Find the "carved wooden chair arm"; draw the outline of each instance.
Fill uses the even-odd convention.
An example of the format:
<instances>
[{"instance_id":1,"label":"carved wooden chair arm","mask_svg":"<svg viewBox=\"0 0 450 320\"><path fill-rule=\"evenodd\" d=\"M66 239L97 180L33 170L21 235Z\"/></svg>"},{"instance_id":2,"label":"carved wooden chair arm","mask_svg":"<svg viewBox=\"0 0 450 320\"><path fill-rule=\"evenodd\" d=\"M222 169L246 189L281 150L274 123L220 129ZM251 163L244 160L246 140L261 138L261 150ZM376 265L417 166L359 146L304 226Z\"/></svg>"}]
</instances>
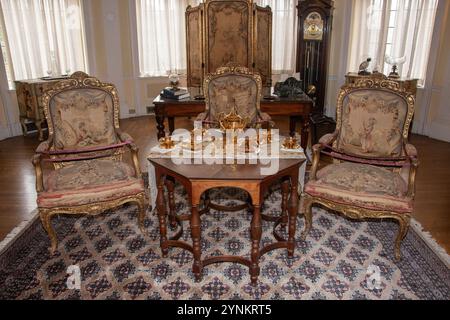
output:
<instances>
[{"instance_id":1,"label":"carved wooden chair arm","mask_svg":"<svg viewBox=\"0 0 450 320\"><path fill-rule=\"evenodd\" d=\"M36 182L36 190L38 193L44 191L43 179L42 160L42 155L50 151L50 149L53 143L53 138L50 136L48 140L41 142L37 148L31 160L35 170Z\"/></svg>"},{"instance_id":2,"label":"carved wooden chair arm","mask_svg":"<svg viewBox=\"0 0 450 320\"><path fill-rule=\"evenodd\" d=\"M135 144L134 140L129 134L118 129L116 131L118 136L122 143L126 143L131 152L133 164L135 171L136 178L141 178L141 172L138 154L139 153L139 149L137 145Z\"/></svg>"},{"instance_id":3,"label":"carved wooden chair arm","mask_svg":"<svg viewBox=\"0 0 450 320\"><path fill-rule=\"evenodd\" d=\"M326 134L320 138L319 143L317 144L312 147L313 159L310 177L310 180L316 180L316 176L320 160L320 156L322 152L325 148L331 148L331 146L336 139L338 135L338 131L334 131L336 132L330 134Z\"/></svg>"},{"instance_id":4,"label":"carved wooden chair arm","mask_svg":"<svg viewBox=\"0 0 450 320\"><path fill-rule=\"evenodd\" d=\"M59 155L70 155L83 154L109 150L118 149L127 146L129 146L133 143L129 141L125 141L111 145L100 146L75 149L49 150L45 150L37 153L44 155L54 156ZM69 161L73 161L77 159L87 160L92 159L99 158L96 156L87 156L69 160L65 159L61 159L50 162L55 162L62 161L60 162Z\"/></svg>"},{"instance_id":5,"label":"carved wooden chair arm","mask_svg":"<svg viewBox=\"0 0 450 320\"><path fill-rule=\"evenodd\" d=\"M213 126L218 126L220 122L216 121L211 121L209 118L209 113L207 112L202 112L204 113L200 113L195 119L194 122L201 122L203 127L207 129L212 125Z\"/></svg>"},{"instance_id":6,"label":"carved wooden chair arm","mask_svg":"<svg viewBox=\"0 0 450 320\"><path fill-rule=\"evenodd\" d=\"M39 193L43 191L44 191L43 178L42 163L41 165L42 155L41 153L36 153L32 158L32 163L34 167L35 171L36 181L36 192Z\"/></svg>"},{"instance_id":7,"label":"carved wooden chair arm","mask_svg":"<svg viewBox=\"0 0 450 320\"><path fill-rule=\"evenodd\" d=\"M337 138L339 133L336 131L335 133L329 134L324 135L319 141L319 143L322 147L321 152L332 157L332 158L341 160L346 161L378 166L389 167L403 167L408 160L406 156L375 157L351 154L333 147L333 143Z\"/></svg>"},{"instance_id":8,"label":"carved wooden chair arm","mask_svg":"<svg viewBox=\"0 0 450 320\"><path fill-rule=\"evenodd\" d=\"M270 115L264 112L259 111L257 122L255 123L261 125L261 128L265 129L269 129L275 127L275 124Z\"/></svg>"},{"instance_id":9,"label":"carved wooden chair arm","mask_svg":"<svg viewBox=\"0 0 450 320\"><path fill-rule=\"evenodd\" d=\"M134 148L138 149L137 145L135 143L134 139L127 133L120 130L121 129L116 129L117 134L119 139L122 143L126 143L127 145L130 149L134 149Z\"/></svg>"},{"instance_id":10,"label":"carved wooden chair arm","mask_svg":"<svg viewBox=\"0 0 450 320\"><path fill-rule=\"evenodd\" d=\"M266 122L272 121L271 116L268 114L264 112L261 112L260 110L259 115L260 121L268 121Z\"/></svg>"},{"instance_id":11,"label":"carved wooden chair arm","mask_svg":"<svg viewBox=\"0 0 450 320\"><path fill-rule=\"evenodd\" d=\"M44 153L49 151L53 142L52 138L49 138L49 139L40 143L35 152L38 153Z\"/></svg>"},{"instance_id":12,"label":"carved wooden chair arm","mask_svg":"<svg viewBox=\"0 0 450 320\"><path fill-rule=\"evenodd\" d=\"M412 198L414 198L415 194L415 179L418 166L419 165L418 154L417 150L414 145L410 144L405 141L403 145L405 153L408 158L407 164L405 165L409 166L408 185L407 197Z\"/></svg>"},{"instance_id":13,"label":"carved wooden chair arm","mask_svg":"<svg viewBox=\"0 0 450 320\"><path fill-rule=\"evenodd\" d=\"M419 157L418 156L418 153L416 147L413 145L406 142L403 145L405 153L410 159Z\"/></svg>"},{"instance_id":14,"label":"carved wooden chair arm","mask_svg":"<svg viewBox=\"0 0 450 320\"><path fill-rule=\"evenodd\" d=\"M316 180L316 176L318 168L319 163L320 161L320 157L321 153L325 146L319 143L317 144L315 144L312 148L312 153L313 157L311 171L310 178L308 178L312 181Z\"/></svg>"},{"instance_id":15,"label":"carved wooden chair arm","mask_svg":"<svg viewBox=\"0 0 450 320\"><path fill-rule=\"evenodd\" d=\"M203 122L207 121L208 117L208 113L206 112L205 112L198 114L198 115L194 121L199 121Z\"/></svg>"},{"instance_id":16,"label":"carved wooden chair arm","mask_svg":"<svg viewBox=\"0 0 450 320\"><path fill-rule=\"evenodd\" d=\"M335 132L327 134L326 134L319 139L319 144L326 146L332 146L332 145L337 138L338 137L338 133L336 130Z\"/></svg>"}]
</instances>

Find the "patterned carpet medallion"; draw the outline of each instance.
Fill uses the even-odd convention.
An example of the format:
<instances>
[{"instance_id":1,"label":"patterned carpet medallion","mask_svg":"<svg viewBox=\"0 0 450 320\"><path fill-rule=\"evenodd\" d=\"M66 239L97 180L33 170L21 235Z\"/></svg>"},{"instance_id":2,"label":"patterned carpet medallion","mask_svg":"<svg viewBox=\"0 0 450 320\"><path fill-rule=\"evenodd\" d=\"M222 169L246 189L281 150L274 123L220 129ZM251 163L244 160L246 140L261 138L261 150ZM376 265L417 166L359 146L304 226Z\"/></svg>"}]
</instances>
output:
<instances>
[{"instance_id":1,"label":"patterned carpet medallion","mask_svg":"<svg viewBox=\"0 0 450 320\"><path fill-rule=\"evenodd\" d=\"M171 249L167 259L161 259L159 244L159 233L157 217L151 213L145 223L150 234L143 236L137 226L136 207L129 205L96 217L56 217L54 223L60 242L58 250L53 256L48 253L49 241L38 220L34 221L26 231L0 257L0 299L450 299L450 277L448 268L425 243L414 230L410 230L402 245L403 260L396 264L393 259L393 242L398 226L393 222L355 222L319 209L315 209L313 229L305 242L299 238L303 225L303 218L299 217L295 257L288 259L285 249L276 250L260 258L261 274L257 286L250 285L248 269L242 265L227 263L211 265L205 268L202 282L195 282L191 269L193 255L181 249ZM209 214L202 217L202 249L205 255L231 254L236 255L249 255L249 229L251 214L246 211L227 213L212 210ZM234 189L221 189L213 193L212 197L217 204L237 204L244 200L246 194ZM264 209L265 214L279 215L281 196L277 189L266 198ZM71 289L67 287L67 268L71 265L79 266L81 273L81 289ZM176 200L178 213L189 211L183 190L178 186ZM264 222L264 232L262 242L266 244L274 241L271 224ZM189 242L190 236L189 227L185 225L183 238ZM373 281L372 270L379 270L380 278Z\"/></svg>"}]
</instances>

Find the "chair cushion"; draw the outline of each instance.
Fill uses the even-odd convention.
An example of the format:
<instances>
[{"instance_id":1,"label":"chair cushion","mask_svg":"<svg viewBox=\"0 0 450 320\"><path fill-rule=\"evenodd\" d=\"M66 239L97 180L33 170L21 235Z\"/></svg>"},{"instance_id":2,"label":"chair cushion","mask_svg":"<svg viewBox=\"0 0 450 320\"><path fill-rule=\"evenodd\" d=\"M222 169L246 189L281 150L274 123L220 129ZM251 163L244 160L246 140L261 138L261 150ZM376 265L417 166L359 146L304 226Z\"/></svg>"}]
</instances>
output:
<instances>
[{"instance_id":1,"label":"chair cushion","mask_svg":"<svg viewBox=\"0 0 450 320\"><path fill-rule=\"evenodd\" d=\"M316 180L308 182L305 187L305 192L312 196L320 197L343 204L347 204L369 209L378 210L391 210L397 212L412 212L412 199L406 197L407 189L407 184L398 173L393 172L384 168L370 165L344 162L327 166L318 172Z\"/></svg>"},{"instance_id":2,"label":"chair cushion","mask_svg":"<svg viewBox=\"0 0 450 320\"><path fill-rule=\"evenodd\" d=\"M75 206L112 200L126 196L137 194L144 191L143 181L134 177L134 169L127 164L123 162L106 159L97 159L93 160L73 163L70 165L57 170L52 171L47 177L45 181L45 191L38 194L37 202L39 208L45 208Z\"/></svg>"}]
</instances>

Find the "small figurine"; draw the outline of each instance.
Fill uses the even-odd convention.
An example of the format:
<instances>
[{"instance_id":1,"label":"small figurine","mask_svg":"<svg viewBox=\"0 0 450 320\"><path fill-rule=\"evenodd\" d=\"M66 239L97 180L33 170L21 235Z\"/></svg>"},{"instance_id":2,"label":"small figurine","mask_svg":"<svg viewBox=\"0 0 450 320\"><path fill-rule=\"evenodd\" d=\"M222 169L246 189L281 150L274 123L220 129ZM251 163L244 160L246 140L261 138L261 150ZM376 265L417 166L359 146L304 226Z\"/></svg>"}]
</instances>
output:
<instances>
[{"instance_id":1,"label":"small figurine","mask_svg":"<svg viewBox=\"0 0 450 320\"><path fill-rule=\"evenodd\" d=\"M285 140L282 146L287 149L299 149L300 147L298 143L297 144L297 139L293 138L294 137L290 137L286 139Z\"/></svg>"},{"instance_id":2,"label":"small figurine","mask_svg":"<svg viewBox=\"0 0 450 320\"><path fill-rule=\"evenodd\" d=\"M369 75L372 74L368 71L367 70L369 66L372 59L371 58L367 58L367 60L361 63L359 67L359 70L358 74L361 75Z\"/></svg>"},{"instance_id":3,"label":"small figurine","mask_svg":"<svg viewBox=\"0 0 450 320\"><path fill-rule=\"evenodd\" d=\"M401 65L406 62L406 56L398 57L392 57L388 55L386 55L385 58L385 62L390 65L392 66L392 70L388 77L388 78L392 79L396 79L400 78L400 76L398 72L398 66Z\"/></svg>"},{"instance_id":4,"label":"small figurine","mask_svg":"<svg viewBox=\"0 0 450 320\"><path fill-rule=\"evenodd\" d=\"M173 91L178 91L179 89L179 82L180 78L178 74L174 71L173 71L169 73L169 80L170 86L171 86Z\"/></svg>"},{"instance_id":5,"label":"small figurine","mask_svg":"<svg viewBox=\"0 0 450 320\"><path fill-rule=\"evenodd\" d=\"M397 79L401 77L400 76L398 73L398 69L397 65L394 64L392 67L392 70L390 74L389 73L389 78L393 79Z\"/></svg>"}]
</instances>

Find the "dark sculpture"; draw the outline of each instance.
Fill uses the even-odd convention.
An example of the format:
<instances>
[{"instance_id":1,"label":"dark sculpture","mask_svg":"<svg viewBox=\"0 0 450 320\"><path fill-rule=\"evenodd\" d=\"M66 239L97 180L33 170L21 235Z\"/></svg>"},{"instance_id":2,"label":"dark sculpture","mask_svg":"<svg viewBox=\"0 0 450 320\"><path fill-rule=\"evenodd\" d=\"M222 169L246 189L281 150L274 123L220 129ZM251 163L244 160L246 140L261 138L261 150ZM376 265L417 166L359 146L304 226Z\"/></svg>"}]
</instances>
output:
<instances>
[{"instance_id":1,"label":"dark sculpture","mask_svg":"<svg viewBox=\"0 0 450 320\"><path fill-rule=\"evenodd\" d=\"M280 97L296 97L300 96L304 94L303 90L301 89L302 85L302 81L297 79L293 77L289 77L286 81L282 82L277 82L275 85L274 90L274 94Z\"/></svg>"}]
</instances>

